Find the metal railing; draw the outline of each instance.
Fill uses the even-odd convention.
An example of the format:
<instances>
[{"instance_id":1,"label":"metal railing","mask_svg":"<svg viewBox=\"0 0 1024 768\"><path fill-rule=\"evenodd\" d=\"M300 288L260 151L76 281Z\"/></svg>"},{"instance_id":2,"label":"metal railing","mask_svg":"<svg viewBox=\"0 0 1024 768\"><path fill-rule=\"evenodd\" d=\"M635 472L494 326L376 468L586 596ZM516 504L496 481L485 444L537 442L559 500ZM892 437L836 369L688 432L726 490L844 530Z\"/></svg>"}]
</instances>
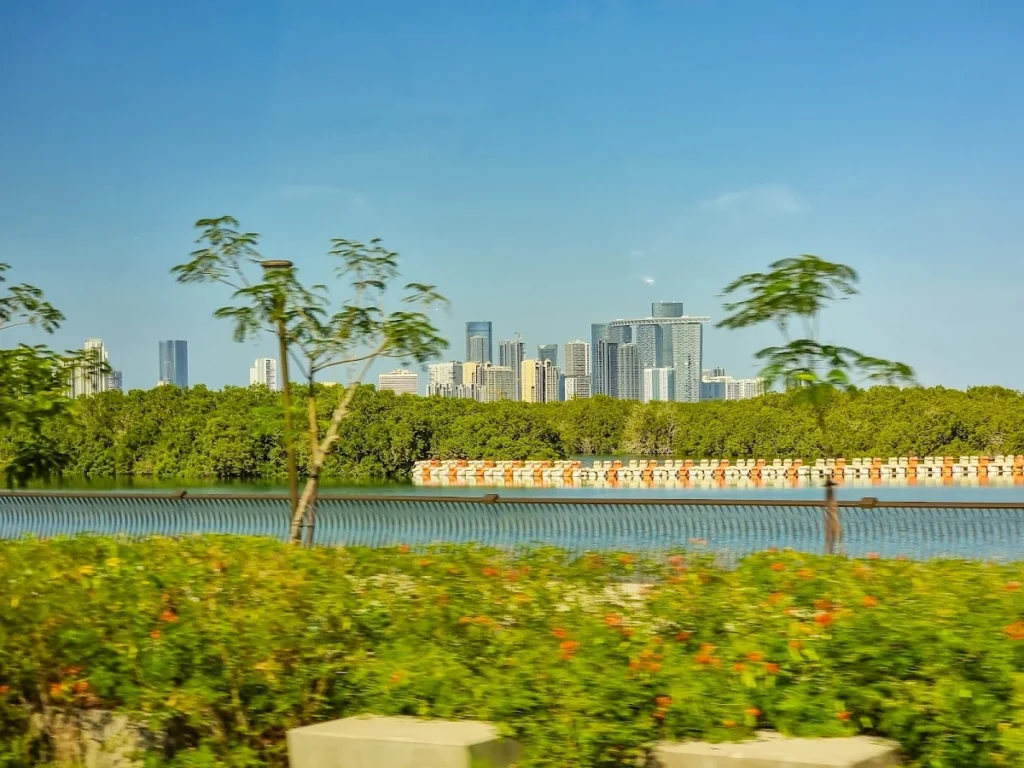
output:
<instances>
[{"instance_id":1,"label":"metal railing","mask_svg":"<svg viewBox=\"0 0 1024 768\"><path fill-rule=\"evenodd\" d=\"M329 546L358 545L377 547L390 545L471 542L503 548L547 543L570 550L665 550L697 547L740 555L773 547L822 552L825 535L823 502L800 500L697 500L601 498L503 498L493 494L481 497L323 495L317 500L314 544ZM0 538L72 536L85 533L129 536L211 534L239 534L287 539L289 501L287 495L103 493L0 491ZM871 498L856 502L838 502L843 531L842 551L857 557L873 552L885 557L904 556L914 558L951 557L979 559L1024 560L1024 503L879 502Z\"/></svg>"}]
</instances>

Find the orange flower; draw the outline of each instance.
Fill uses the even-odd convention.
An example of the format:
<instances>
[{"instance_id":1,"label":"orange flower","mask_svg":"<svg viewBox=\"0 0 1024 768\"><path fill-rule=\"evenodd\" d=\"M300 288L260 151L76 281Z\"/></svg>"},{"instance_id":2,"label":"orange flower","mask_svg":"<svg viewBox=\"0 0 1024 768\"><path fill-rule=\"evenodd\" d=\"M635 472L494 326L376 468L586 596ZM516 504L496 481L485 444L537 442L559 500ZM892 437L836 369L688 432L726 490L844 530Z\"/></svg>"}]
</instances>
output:
<instances>
[{"instance_id":1,"label":"orange flower","mask_svg":"<svg viewBox=\"0 0 1024 768\"><path fill-rule=\"evenodd\" d=\"M520 577L520 571L513 569L511 569L505 572L505 578L510 581L517 581Z\"/></svg>"},{"instance_id":2,"label":"orange flower","mask_svg":"<svg viewBox=\"0 0 1024 768\"><path fill-rule=\"evenodd\" d=\"M745 655L748 661L756 663L761 661L763 657L761 653L757 652L750 652Z\"/></svg>"},{"instance_id":3,"label":"orange flower","mask_svg":"<svg viewBox=\"0 0 1024 768\"><path fill-rule=\"evenodd\" d=\"M707 665L712 663L713 657L708 653L701 652L694 657L694 660L699 664L703 666Z\"/></svg>"},{"instance_id":4,"label":"orange flower","mask_svg":"<svg viewBox=\"0 0 1024 768\"><path fill-rule=\"evenodd\" d=\"M779 672L779 665L775 663L770 662L765 664L765 670L766 674L771 675L777 675Z\"/></svg>"},{"instance_id":5,"label":"orange flower","mask_svg":"<svg viewBox=\"0 0 1024 768\"><path fill-rule=\"evenodd\" d=\"M173 623L177 621L178 617L171 609L166 609L161 613L160 620L169 623Z\"/></svg>"},{"instance_id":6,"label":"orange flower","mask_svg":"<svg viewBox=\"0 0 1024 768\"><path fill-rule=\"evenodd\" d=\"M723 725L728 728L732 728L736 726L736 722L734 720L728 719L723 721Z\"/></svg>"},{"instance_id":7,"label":"orange flower","mask_svg":"<svg viewBox=\"0 0 1024 768\"><path fill-rule=\"evenodd\" d=\"M153 629L149 634L150 638L154 640L160 639L161 635L161 631L157 629Z\"/></svg>"},{"instance_id":8,"label":"orange flower","mask_svg":"<svg viewBox=\"0 0 1024 768\"><path fill-rule=\"evenodd\" d=\"M486 577L495 577L499 575L499 571L495 568L491 567L486 567L482 570L482 574Z\"/></svg>"},{"instance_id":9,"label":"orange flower","mask_svg":"<svg viewBox=\"0 0 1024 768\"><path fill-rule=\"evenodd\" d=\"M423 558L417 561L417 565L421 567L426 567L432 564L431 559Z\"/></svg>"},{"instance_id":10,"label":"orange flower","mask_svg":"<svg viewBox=\"0 0 1024 768\"><path fill-rule=\"evenodd\" d=\"M656 711L653 713L653 717L658 720L663 720L665 717L665 713L661 711Z\"/></svg>"},{"instance_id":11,"label":"orange flower","mask_svg":"<svg viewBox=\"0 0 1024 768\"><path fill-rule=\"evenodd\" d=\"M459 624L464 625L466 625L472 623L473 619L472 618L467 616L464 616L459 619Z\"/></svg>"},{"instance_id":12,"label":"orange flower","mask_svg":"<svg viewBox=\"0 0 1024 768\"><path fill-rule=\"evenodd\" d=\"M398 547L398 551L403 554L409 553L410 549L409 545L405 544L403 544Z\"/></svg>"},{"instance_id":13,"label":"orange flower","mask_svg":"<svg viewBox=\"0 0 1024 768\"><path fill-rule=\"evenodd\" d=\"M776 572L780 572L785 570L785 565L780 562L775 562L770 565L771 570Z\"/></svg>"},{"instance_id":14,"label":"orange flower","mask_svg":"<svg viewBox=\"0 0 1024 768\"><path fill-rule=\"evenodd\" d=\"M629 662L629 668L634 671L639 670L642 666L639 660L634 659Z\"/></svg>"},{"instance_id":15,"label":"orange flower","mask_svg":"<svg viewBox=\"0 0 1024 768\"><path fill-rule=\"evenodd\" d=\"M815 617L815 621L822 627L829 627L834 621L834 615L825 611L819 611Z\"/></svg>"},{"instance_id":16,"label":"orange flower","mask_svg":"<svg viewBox=\"0 0 1024 768\"><path fill-rule=\"evenodd\" d=\"M648 666L648 670L652 673L658 673L662 669L662 665L657 662L651 662Z\"/></svg>"},{"instance_id":17,"label":"orange flower","mask_svg":"<svg viewBox=\"0 0 1024 768\"><path fill-rule=\"evenodd\" d=\"M639 655L641 659L650 659L654 652L649 649L643 649Z\"/></svg>"},{"instance_id":18,"label":"orange flower","mask_svg":"<svg viewBox=\"0 0 1024 768\"><path fill-rule=\"evenodd\" d=\"M658 636L653 636L651 642L656 645L661 645L664 643L664 639L662 637Z\"/></svg>"},{"instance_id":19,"label":"orange flower","mask_svg":"<svg viewBox=\"0 0 1024 768\"><path fill-rule=\"evenodd\" d=\"M869 552L866 556L869 559L876 560L880 559L880 557L877 553L873 552Z\"/></svg>"},{"instance_id":20,"label":"orange flower","mask_svg":"<svg viewBox=\"0 0 1024 768\"><path fill-rule=\"evenodd\" d=\"M788 646L792 649L797 650L802 649L803 645L801 641L794 639L788 642Z\"/></svg>"},{"instance_id":21,"label":"orange flower","mask_svg":"<svg viewBox=\"0 0 1024 768\"><path fill-rule=\"evenodd\" d=\"M558 627L554 627L552 630L552 634L559 639L565 639L567 636L567 632L564 628Z\"/></svg>"},{"instance_id":22,"label":"orange flower","mask_svg":"<svg viewBox=\"0 0 1024 768\"><path fill-rule=\"evenodd\" d=\"M475 623L483 625L487 625L491 623L491 619L488 617L480 615L475 618Z\"/></svg>"},{"instance_id":23,"label":"orange flower","mask_svg":"<svg viewBox=\"0 0 1024 768\"><path fill-rule=\"evenodd\" d=\"M674 568L678 570L684 570L686 566L685 565L685 560L682 556L677 554L669 557L668 561L670 565Z\"/></svg>"},{"instance_id":24,"label":"orange flower","mask_svg":"<svg viewBox=\"0 0 1024 768\"><path fill-rule=\"evenodd\" d=\"M676 640L681 643L688 642L691 637L691 633L687 631L679 631L676 636Z\"/></svg>"},{"instance_id":25,"label":"orange flower","mask_svg":"<svg viewBox=\"0 0 1024 768\"><path fill-rule=\"evenodd\" d=\"M392 685L400 683L403 679L403 675L399 672L394 672L389 676L389 681Z\"/></svg>"},{"instance_id":26,"label":"orange flower","mask_svg":"<svg viewBox=\"0 0 1024 768\"><path fill-rule=\"evenodd\" d=\"M61 684L57 683L51 683L49 687L49 692L52 697L57 697L61 695L63 691Z\"/></svg>"},{"instance_id":27,"label":"orange flower","mask_svg":"<svg viewBox=\"0 0 1024 768\"><path fill-rule=\"evenodd\" d=\"M711 657L711 665L717 668L721 667L722 663L721 659L717 657Z\"/></svg>"},{"instance_id":28,"label":"orange flower","mask_svg":"<svg viewBox=\"0 0 1024 768\"><path fill-rule=\"evenodd\" d=\"M850 718L850 713L846 710L837 713L837 718L843 721L848 721Z\"/></svg>"},{"instance_id":29,"label":"orange flower","mask_svg":"<svg viewBox=\"0 0 1024 768\"><path fill-rule=\"evenodd\" d=\"M672 702L671 697L662 695L656 698L656 703L658 707L662 709L666 709L671 706Z\"/></svg>"},{"instance_id":30,"label":"orange flower","mask_svg":"<svg viewBox=\"0 0 1024 768\"><path fill-rule=\"evenodd\" d=\"M1020 590L1021 586L1021 581L1011 581L1006 584L1006 590L1011 592Z\"/></svg>"},{"instance_id":31,"label":"orange flower","mask_svg":"<svg viewBox=\"0 0 1024 768\"><path fill-rule=\"evenodd\" d=\"M1019 621L1004 628L1004 633L1014 640L1024 640L1024 621Z\"/></svg>"},{"instance_id":32,"label":"orange flower","mask_svg":"<svg viewBox=\"0 0 1024 768\"><path fill-rule=\"evenodd\" d=\"M89 683L83 680L75 683L73 687L75 692L80 695L83 695L88 692L89 688Z\"/></svg>"},{"instance_id":33,"label":"orange flower","mask_svg":"<svg viewBox=\"0 0 1024 768\"><path fill-rule=\"evenodd\" d=\"M560 643L561 658L567 661L571 659L580 646L579 642L568 640L566 640Z\"/></svg>"},{"instance_id":34,"label":"orange flower","mask_svg":"<svg viewBox=\"0 0 1024 768\"><path fill-rule=\"evenodd\" d=\"M82 670L79 666L72 666L67 668L63 672L64 675L73 677L81 674Z\"/></svg>"},{"instance_id":35,"label":"orange flower","mask_svg":"<svg viewBox=\"0 0 1024 768\"><path fill-rule=\"evenodd\" d=\"M751 707L745 710L746 714L751 717L756 718L760 717L762 713L758 708Z\"/></svg>"},{"instance_id":36,"label":"orange flower","mask_svg":"<svg viewBox=\"0 0 1024 768\"><path fill-rule=\"evenodd\" d=\"M624 565L631 565L634 561L634 556L629 554L623 554L618 557L619 562Z\"/></svg>"},{"instance_id":37,"label":"orange flower","mask_svg":"<svg viewBox=\"0 0 1024 768\"><path fill-rule=\"evenodd\" d=\"M778 604L784 597L783 593L779 592L774 592L768 598L770 603L774 605Z\"/></svg>"},{"instance_id":38,"label":"orange flower","mask_svg":"<svg viewBox=\"0 0 1024 768\"><path fill-rule=\"evenodd\" d=\"M829 611L832 607L832 602L826 599L818 599L814 601L814 608L818 611Z\"/></svg>"},{"instance_id":39,"label":"orange flower","mask_svg":"<svg viewBox=\"0 0 1024 768\"><path fill-rule=\"evenodd\" d=\"M877 597L870 595L866 595L863 602L864 607L869 608L874 607L878 605L878 601Z\"/></svg>"},{"instance_id":40,"label":"orange flower","mask_svg":"<svg viewBox=\"0 0 1024 768\"><path fill-rule=\"evenodd\" d=\"M814 576L814 571L805 567L798 572L798 576L803 579L812 579Z\"/></svg>"},{"instance_id":41,"label":"orange flower","mask_svg":"<svg viewBox=\"0 0 1024 768\"><path fill-rule=\"evenodd\" d=\"M617 627L622 625L622 617L617 614L607 614L604 619L607 626Z\"/></svg>"},{"instance_id":42,"label":"orange flower","mask_svg":"<svg viewBox=\"0 0 1024 768\"><path fill-rule=\"evenodd\" d=\"M5 696L9 693L10 687L7 685L0 685L0 696Z\"/></svg>"},{"instance_id":43,"label":"orange flower","mask_svg":"<svg viewBox=\"0 0 1024 768\"><path fill-rule=\"evenodd\" d=\"M745 670L745 666L742 662L738 662L734 664L734 671L740 673L744 671Z\"/></svg>"}]
</instances>

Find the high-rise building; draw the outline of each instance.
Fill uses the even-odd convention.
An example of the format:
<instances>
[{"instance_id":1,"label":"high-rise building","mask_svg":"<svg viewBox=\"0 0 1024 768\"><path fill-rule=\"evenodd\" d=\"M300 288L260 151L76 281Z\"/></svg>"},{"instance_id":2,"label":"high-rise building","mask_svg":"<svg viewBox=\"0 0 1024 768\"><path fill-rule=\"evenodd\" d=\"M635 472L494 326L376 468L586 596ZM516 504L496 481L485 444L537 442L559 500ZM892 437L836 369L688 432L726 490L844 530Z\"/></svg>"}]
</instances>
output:
<instances>
[{"instance_id":1,"label":"high-rise building","mask_svg":"<svg viewBox=\"0 0 1024 768\"><path fill-rule=\"evenodd\" d=\"M675 392L674 369L663 367L643 369L643 402L660 401L670 401L674 399Z\"/></svg>"},{"instance_id":2,"label":"high-rise building","mask_svg":"<svg viewBox=\"0 0 1024 768\"><path fill-rule=\"evenodd\" d=\"M589 376L564 376L564 400L568 401L576 399L585 399L591 396L590 386L591 382Z\"/></svg>"},{"instance_id":3,"label":"high-rise building","mask_svg":"<svg viewBox=\"0 0 1024 768\"><path fill-rule=\"evenodd\" d=\"M676 318L684 316L683 303L681 302L660 301L660 302L652 302L651 318Z\"/></svg>"},{"instance_id":4,"label":"high-rise building","mask_svg":"<svg viewBox=\"0 0 1024 768\"><path fill-rule=\"evenodd\" d=\"M525 345L518 337L511 340L506 340L499 342L499 366L512 368L514 378L512 399L520 400L522 396L521 381L521 371L522 363L525 358Z\"/></svg>"},{"instance_id":5,"label":"high-rise building","mask_svg":"<svg viewBox=\"0 0 1024 768\"><path fill-rule=\"evenodd\" d=\"M492 336L492 321L468 321L466 325L466 360L483 363L489 363L493 361ZM474 337L482 337L483 341L474 341Z\"/></svg>"},{"instance_id":6,"label":"high-rise building","mask_svg":"<svg viewBox=\"0 0 1024 768\"><path fill-rule=\"evenodd\" d=\"M641 368L649 368L656 367L661 364L662 350L662 344L664 329L661 325L648 324L646 325L638 325L634 330L633 337L640 356Z\"/></svg>"},{"instance_id":7,"label":"high-rise building","mask_svg":"<svg viewBox=\"0 0 1024 768\"><path fill-rule=\"evenodd\" d=\"M558 366L558 344L542 344L537 346L537 358L541 360L549 360L553 365Z\"/></svg>"},{"instance_id":8,"label":"high-rise building","mask_svg":"<svg viewBox=\"0 0 1024 768\"><path fill-rule=\"evenodd\" d=\"M544 402L561 402L564 398L564 378L558 366L551 364L551 360L542 360L545 365L544 396Z\"/></svg>"},{"instance_id":9,"label":"high-rise building","mask_svg":"<svg viewBox=\"0 0 1024 768\"><path fill-rule=\"evenodd\" d=\"M378 376L378 390L389 390L394 392L399 395L405 394L414 395L419 395L419 378L417 373L403 369L397 369L387 373L383 373Z\"/></svg>"},{"instance_id":10,"label":"high-rise building","mask_svg":"<svg viewBox=\"0 0 1024 768\"><path fill-rule=\"evenodd\" d=\"M468 385L483 385L483 368L484 364L473 361L463 363L462 370L463 374L462 379L462 383Z\"/></svg>"},{"instance_id":11,"label":"high-rise building","mask_svg":"<svg viewBox=\"0 0 1024 768\"><path fill-rule=\"evenodd\" d=\"M702 401L711 400L727 400L728 384L730 380L728 376L713 376L709 375L702 377L701 385L701 394L700 396Z\"/></svg>"},{"instance_id":12,"label":"high-rise building","mask_svg":"<svg viewBox=\"0 0 1024 768\"><path fill-rule=\"evenodd\" d=\"M618 399L641 401L642 395L642 368L640 362L640 351L636 344L632 343L619 344L618 353Z\"/></svg>"},{"instance_id":13,"label":"high-rise building","mask_svg":"<svg viewBox=\"0 0 1024 768\"><path fill-rule=\"evenodd\" d=\"M607 323L596 323L591 325L592 342L590 347L591 365L591 391L594 396L606 394L606 386L604 376L607 365L604 359L605 349L600 344L609 340Z\"/></svg>"},{"instance_id":14,"label":"high-rise building","mask_svg":"<svg viewBox=\"0 0 1024 768\"><path fill-rule=\"evenodd\" d=\"M590 344L581 340L576 340L565 343L565 377L589 377L591 373Z\"/></svg>"},{"instance_id":15,"label":"high-rise building","mask_svg":"<svg viewBox=\"0 0 1024 768\"><path fill-rule=\"evenodd\" d=\"M451 361L449 362L436 363L428 365L428 388L443 386L463 385L463 363L459 361Z\"/></svg>"},{"instance_id":16,"label":"high-rise building","mask_svg":"<svg viewBox=\"0 0 1024 768\"><path fill-rule=\"evenodd\" d=\"M278 367L277 360L273 358L257 358L250 369L249 376L249 385L254 386L258 385L267 387L272 390L277 390L280 383L278 379Z\"/></svg>"},{"instance_id":17,"label":"high-rise building","mask_svg":"<svg viewBox=\"0 0 1024 768\"><path fill-rule=\"evenodd\" d=\"M618 388L619 380L619 343L602 339L597 343L598 351L596 358L599 368L593 375L595 380L599 378L602 387L601 394L614 398L619 396Z\"/></svg>"},{"instance_id":18,"label":"high-rise building","mask_svg":"<svg viewBox=\"0 0 1024 768\"><path fill-rule=\"evenodd\" d=\"M548 360L532 359L527 359L522 361L521 372L522 401L532 403L557 402L559 398L559 382L560 370Z\"/></svg>"},{"instance_id":19,"label":"high-rise building","mask_svg":"<svg viewBox=\"0 0 1024 768\"><path fill-rule=\"evenodd\" d=\"M112 388L113 378L110 372L100 370L105 366L109 365L108 353L102 340L98 339L87 339L84 344L84 351L88 359L84 365L72 366L69 378L68 396L74 398L98 394Z\"/></svg>"},{"instance_id":20,"label":"high-rise building","mask_svg":"<svg viewBox=\"0 0 1024 768\"><path fill-rule=\"evenodd\" d=\"M121 371L110 371L107 378L107 391L116 391L123 392L123 375Z\"/></svg>"},{"instance_id":21,"label":"high-rise building","mask_svg":"<svg viewBox=\"0 0 1024 768\"><path fill-rule=\"evenodd\" d=\"M677 323L672 325L672 360L675 373L675 400L679 402L699 402L701 390L702 350L702 336L703 326L699 321L690 323Z\"/></svg>"},{"instance_id":22,"label":"high-rise building","mask_svg":"<svg viewBox=\"0 0 1024 768\"><path fill-rule=\"evenodd\" d=\"M512 369L506 366L496 366L488 364L480 366L482 382L480 398L481 402L493 402L512 399L515 380Z\"/></svg>"},{"instance_id":23,"label":"high-rise building","mask_svg":"<svg viewBox=\"0 0 1024 768\"><path fill-rule=\"evenodd\" d=\"M678 317L650 318L631 320L617 320L608 324L608 337L613 338L627 332L635 331L646 343L650 341L650 336L640 330L647 326L659 326L662 334L661 354L656 361L659 365L651 367L672 367L675 372L675 400L682 402L697 402L700 398L702 346L702 324L711 321L706 317L682 316Z\"/></svg>"},{"instance_id":24,"label":"high-rise building","mask_svg":"<svg viewBox=\"0 0 1024 768\"><path fill-rule=\"evenodd\" d=\"M159 341L159 368L158 385L172 385L182 388L188 388L188 365L187 342L183 340Z\"/></svg>"},{"instance_id":25,"label":"high-rise building","mask_svg":"<svg viewBox=\"0 0 1024 768\"><path fill-rule=\"evenodd\" d=\"M428 396L462 399L480 400L480 389L478 385L474 384L449 383L447 384L428 384L427 391Z\"/></svg>"},{"instance_id":26,"label":"high-rise building","mask_svg":"<svg viewBox=\"0 0 1024 768\"><path fill-rule=\"evenodd\" d=\"M731 380L727 383L726 396L726 400L738 400L749 399L761 396L765 394L765 380L761 378L752 378L748 379L739 379Z\"/></svg>"}]
</instances>

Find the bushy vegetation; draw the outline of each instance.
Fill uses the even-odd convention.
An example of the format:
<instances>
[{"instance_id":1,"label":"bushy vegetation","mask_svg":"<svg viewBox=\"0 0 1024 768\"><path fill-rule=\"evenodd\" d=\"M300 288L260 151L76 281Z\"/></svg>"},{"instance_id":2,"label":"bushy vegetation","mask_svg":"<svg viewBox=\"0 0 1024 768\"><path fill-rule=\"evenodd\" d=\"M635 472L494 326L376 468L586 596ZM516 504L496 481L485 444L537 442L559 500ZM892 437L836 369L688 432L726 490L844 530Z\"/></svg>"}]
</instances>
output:
<instances>
[{"instance_id":1,"label":"bushy vegetation","mask_svg":"<svg viewBox=\"0 0 1024 768\"><path fill-rule=\"evenodd\" d=\"M775 394L749 401L641 404L604 398L543 405L507 402L484 404L461 400L398 396L366 386L354 398L350 415L341 423L339 441L326 458L323 476L348 480L404 478L418 458L550 459L582 454L674 455L681 457L820 458L822 436L812 410L792 407L789 394ZM111 392L74 402L74 418L45 423L36 439L51 447L55 467L74 475L238 478L279 477L285 472L278 395L264 389L228 388L222 391L162 387L147 391ZM828 407L829 434L837 456L881 456L1024 453L1024 395L996 387L966 390L879 387L850 394L837 394ZM342 392L336 387L317 387L317 406L323 432ZM0 429L0 460L32 448ZM310 451L306 440L298 440L299 466L308 468Z\"/></svg>"},{"instance_id":2,"label":"bushy vegetation","mask_svg":"<svg viewBox=\"0 0 1024 768\"><path fill-rule=\"evenodd\" d=\"M306 723L363 712L493 720L525 744L527 766L630 766L656 739L738 739L765 727L796 735L876 734L899 740L915 765L960 768L1024 764L1024 569L1019 565L839 559L787 553L762 553L724 571L696 554L646 561L631 555L572 555L541 549L513 555L467 547L426 551L296 548L266 540L227 538L155 539L131 543L111 539L83 538L48 542L26 541L0 543L0 766L27 766L51 757L45 734L32 734L29 723L35 713L97 709L122 711L156 735L151 761L171 765L285 765L287 729ZM629 599L612 587L640 572L654 582L647 594Z\"/></svg>"}]
</instances>

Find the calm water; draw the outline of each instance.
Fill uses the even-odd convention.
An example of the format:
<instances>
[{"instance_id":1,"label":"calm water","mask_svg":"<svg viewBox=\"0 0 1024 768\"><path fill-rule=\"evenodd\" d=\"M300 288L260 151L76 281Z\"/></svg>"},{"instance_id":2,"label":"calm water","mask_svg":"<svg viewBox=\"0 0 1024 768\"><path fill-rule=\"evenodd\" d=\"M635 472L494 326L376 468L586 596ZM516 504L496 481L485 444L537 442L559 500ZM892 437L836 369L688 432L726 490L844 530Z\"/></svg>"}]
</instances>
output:
<instances>
[{"instance_id":1,"label":"calm water","mask_svg":"<svg viewBox=\"0 0 1024 768\"><path fill-rule=\"evenodd\" d=\"M426 487L405 483L373 484L342 484L326 482L322 492L331 494L439 496L480 496L491 493L512 497L662 498L701 499L815 499L823 497L823 490L819 485L809 484L794 487L781 482L778 486L755 487L744 485L721 487L623 487L617 488L577 486L570 487L435 486ZM975 479L947 484L922 480L916 485L890 483L850 482L836 490L839 500L856 500L870 495L884 501L1015 502L1024 503L1024 485L994 478L987 487ZM287 486L281 483L186 480L155 480L150 478L86 479L66 478L61 481L31 487L67 490L152 492L165 493L181 489L194 493L287 493Z\"/></svg>"}]
</instances>

